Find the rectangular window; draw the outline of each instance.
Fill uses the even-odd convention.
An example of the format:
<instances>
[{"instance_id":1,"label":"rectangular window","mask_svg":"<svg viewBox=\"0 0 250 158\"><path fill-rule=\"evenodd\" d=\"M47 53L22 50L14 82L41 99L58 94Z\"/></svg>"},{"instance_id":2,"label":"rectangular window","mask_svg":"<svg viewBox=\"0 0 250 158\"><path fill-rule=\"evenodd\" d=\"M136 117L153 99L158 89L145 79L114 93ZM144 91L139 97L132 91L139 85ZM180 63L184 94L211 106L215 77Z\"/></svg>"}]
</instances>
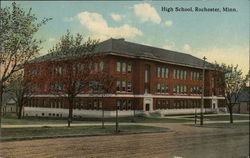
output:
<instances>
[{"instance_id":1,"label":"rectangular window","mask_svg":"<svg viewBox=\"0 0 250 158\"><path fill-rule=\"evenodd\" d=\"M126 73L126 63L124 61L122 64L122 72L125 73Z\"/></svg>"},{"instance_id":2,"label":"rectangular window","mask_svg":"<svg viewBox=\"0 0 250 158\"><path fill-rule=\"evenodd\" d=\"M188 79L187 78L187 71L185 69L184 74L184 80Z\"/></svg>"},{"instance_id":3,"label":"rectangular window","mask_svg":"<svg viewBox=\"0 0 250 158\"><path fill-rule=\"evenodd\" d=\"M94 71L97 72L98 72L98 63L94 63Z\"/></svg>"},{"instance_id":4,"label":"rectangular window","mask_svg":"<svg viewBox=\"0 0 250 158\"><path fill-rule=\"evenodd\" d=\"M180 85L180 93L183 94L183 85Z\"/></svg>"},{"instance_id":5,"label":"rectangular window","mask_svg":"<svg viewBox=\"0 0 250 158\"><path fill-rule=\"evenodd\" d=\"M174 69L173 74L173 78L176 79L176 69Z\"/></svg>"},{"instance_id":6,"label":"rectangular window","mask_svg":"<svg viewBox=\"0 0 250 158\"><path fill-rule=\"evenodd\" d=\"M173 93L176 93L177 91L177 86L175 84L173 87Z\"/></svg>"},{"instance_id":7,"label":"rectangular window","mask_svg":"<svg viewBox=\"0 0 250 158\"><path fill-rule=\"evenodd\" d=\"M194 80L198 79L196 77L196 72L194 72L193 76Z\"/></svg>"},{"instance_id":8,"label":"rectangular window","mask_svg":"<svg viewBox=\"0 0 250 158\"><path fill-rule=\"evenodd\" d=\"M130 73L132 72L132 64L130 63L129 62L127 70L129 74Z\"/></svg>"},{"instance_id":9,"label":"rectangular window","mask_svg":"<svg viewBox=\"0 0 250 158\"><path fill-rule=\"evenodd\" d=\"M117 72L121 72L121 63L119 62L117 62Z\"/></svg>"},{"instance_id":10,"label":"rectangular window","mask_svg":"<svg viewBox=\"0 0 250 158\"><path fill-rule=\"evenodd\" d=\"M161 87L160 83L157 83L157 93L160 93L161 91Z\"/></svg>"},{"instance_id":11,"label":"rectangular window","mask_svg":"<svg viewBox=\"0 0 250 158\"><path fill-rule=\"evenodd\" d=\"M132 84L130 79L128 82L127 80L127 90L128 92L132 92Z\"/></svg>"},{"instance_id":12,"label":"rectangular window","mask_svg":"<svg viewBox=\"0 0 250 158\"><path fill-rule=\"evenodd\" d=\"M121 87L120 89L121 85L121 81L119 80L117 80L117 84L116 88L117 86L117 91L121 91Z\"/></svg>"},{"instance_id":13,"label":"rectangular window","mask_svg":"<svg viewBox=\"0 0 250 158\"><path fill-rule=\"evenodd\" d=\"M188 86L184 85L184 90L183 88L184 93L187 93L187 87Z\"/></svg>"},{"instance_id":14,"label":"rectangular window","mask_svg":"<svg viewBox=\"0 0 250 158\"><path fill-rule=\"evenodd\" d=\"M165 68L162 67L161 70L161 77L164 78L165 74Z\"/></svg>"},{"instance_id":15,"label":"rectangular window","mask_svg":"<svg viewBox=\"0 0 250 158\"><path fill-rule=\"evenodd\" d=\"M126 81L124 79L122 82L122 91L126 91Z\"/></svg>"},{"instance_id":16,"label":"rectangular window","mask_svg":"<svg viewBox=\"0 0 250 158\"><path fill-rule=\"evenodd\" d=\"M128 100L127 103L127 109L130 110L132 109L132 100Z\"/></svg>"},{"instance_id":17,"label":"rectangular window","mask_svg":"<svg viewBox=\"0 0 250 158\"><path fill-rule=\"evenodd\" d=\"M183 79L183 70L180 70L180 79Z\"/></svg>"},{"instance_id":18,"label":"rectangular window","mask_svg":"<svg viewBox=\"0 0 250 158\"><path fill-rule=\"evenodd\" d=\"M165 93L165 86L163 82L161 85L161 93Z\"/></svg>"},{"instance_id":19,"label":"rectangular window","mask_svg":"<svg viewBox=\"0 0 250 158\"><path fill-rule=\"evenodd\" d=\"M161 68L159 67L157 67L157 77L160 77L161 72Z\"/></svg>"},{"instance_id":20,"label":"rectangular window","mask_svg":"<svg viewBox=\"0 0 250 158\"><path fill-rule=\"evenodd\" d=\"M200 80L200 75L197 71L197 80Z\"/></svg>"},{"instance_id":21,"label":"rectangular window","mask_svg":"<svg viewBox=\"0 0 250 158\"><path fill-rule=\"evenodd\" d=\"M180 79L180 72L181 71L177 70L177 79Z\"/></svg>"},{"instance_id":22,"label":"rectangular window","mask_svg":"<svg viewBox=\"0 0 250 158\"><path fill-rule=\"evenodd\" d=\"M169 85L165 84L165 92L168 93L168 86Z\"/></svg>"},{"instance_id":23,"label":"rectangular window","mask_svg":"<svg viewBox=\"0 0 250 158\"><path fill-rule=\"evenodd\" d=\"M168 78L168 68L165 68L165 78Z\"/></svg>"},{"instance_id":24,"label":"rectangular window","mask_svg":"<svg viewBox=\"0 0 250 158\"><path fill-rule=\"evenodd\" d=\"M178 84L177 86L176 90L177 88L177 93L180 93L180 86Z\"/></svg>"},{"instance_id":25,"label":"rectangular window","mask_svg":"<svg viewBox=\"0 0 250 158\"><path fill-rule=\"evenodd\" d=\"M145 83L148 83L148 71L149 70L145 69L145 74L144 75L145 79Z\"/></svg>"},{"instance_id":26,"label":"rectangular window","mask_svg":"<svg viewBox=\"0 0 250 158\"><path fill-rule=\"evenodd\" d=\"M104 68L104 62L102 60L100 63L100 71L103 72Z\"/></svg>"},{"instance_id":27,"label":"rectangular window","mask_svg":"<svg viewBox=\"0 0 250 158\"><path fill-rule=\"evenodd\" d=\"M191 80L193 80L193 72L191 70L190 79Z\"/></svg>"}]
</instances>

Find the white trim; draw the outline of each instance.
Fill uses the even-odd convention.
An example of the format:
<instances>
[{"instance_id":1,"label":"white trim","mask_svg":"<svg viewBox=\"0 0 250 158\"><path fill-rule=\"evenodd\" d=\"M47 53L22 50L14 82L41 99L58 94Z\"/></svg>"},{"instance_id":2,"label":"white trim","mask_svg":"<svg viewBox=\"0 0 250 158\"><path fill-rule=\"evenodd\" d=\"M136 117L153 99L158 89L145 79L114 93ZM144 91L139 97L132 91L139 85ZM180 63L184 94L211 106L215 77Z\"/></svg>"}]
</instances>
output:
<instances>
[{"instance_id":1,"label":"white trim","mask_svg":"<svg viewBox=\"0 0 250 158\"><path fill-rule=\"evenodd\" d=\"M131 94L105 94L104 96L100 95L81 94L79 94L75 97L111 97L118 98L122 97L123 98L143 98L148 97L148 94L144 95L144 94L135 95ZM150 97L155 98L172 98L189 99L201 99L201 96L189 96L173 95L150 95ZM27 97L59 97L65 97L68 95L62 95L44 94L40 94L38 95L24 96ZM205 96L204 99L225 99L225 97L219 96Z\"/></svg>"}]
</instances>

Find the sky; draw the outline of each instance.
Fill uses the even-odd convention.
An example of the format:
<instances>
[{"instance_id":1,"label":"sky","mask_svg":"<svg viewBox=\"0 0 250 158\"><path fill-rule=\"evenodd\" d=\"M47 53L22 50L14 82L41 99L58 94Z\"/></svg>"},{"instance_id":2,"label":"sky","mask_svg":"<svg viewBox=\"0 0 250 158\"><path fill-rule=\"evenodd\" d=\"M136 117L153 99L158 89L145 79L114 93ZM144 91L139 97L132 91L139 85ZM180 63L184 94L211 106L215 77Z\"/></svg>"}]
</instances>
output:
<instances>
[{"instance_id":1,"label":"sky","mask_svg":"<svg viewBox=\"0 0 250 158\"><path fill-rule=\"evenodd\" d=\"M41 55L46 54L50 48L57 43L61 36L65 34L68 28L73 34L80 33L86 37L90 37L102 41L111 38L123 38L127 41L138 43L171 50L187 53L200 58L206 57L208 62L214 62L238 65L242 69L245 74L249 69L249 0L218 0L206 1L201 1L69 1L29 1L17 2L21 7L27 9L32 8L32 12L40 19L46 17L53 18L36 33L36 38L43 40ZM176 7L188 8L192 7L207 8L219 8L221 12L195 12L175 11ZM223 12L223 7L235 8L237 12ZM162 7L173 8L173 12L166 12L162 11ZM1 7L9 6L12 2L3 1Z\"/></svg>"}]
</instances>

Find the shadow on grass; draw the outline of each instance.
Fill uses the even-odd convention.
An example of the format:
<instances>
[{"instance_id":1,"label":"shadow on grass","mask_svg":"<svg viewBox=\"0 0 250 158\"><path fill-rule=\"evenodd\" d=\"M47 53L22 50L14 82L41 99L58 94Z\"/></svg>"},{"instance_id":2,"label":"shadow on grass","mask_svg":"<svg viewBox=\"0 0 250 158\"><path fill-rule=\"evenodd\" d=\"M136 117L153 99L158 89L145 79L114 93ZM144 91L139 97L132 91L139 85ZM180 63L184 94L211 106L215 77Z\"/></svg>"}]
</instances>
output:
<instances>
[{"instance_id":1,"label":"shadow on grass","mask_svg":"<svg viewBox=\"0 0 250 158\"><path fill-rule=\"evenodd\" d=\"M2 141L24 140L31 139L52 138L65 137L87 136L99 136L103 135L124 134L130 134L147 133L164 132L168 131L168 128L156 127L151 126L133 125L119 125L119 133L115 133L115 126L111 125L106 125L105 128L101 128L101 126L85 126L63 127L51 127L45 126L41 127L17 128L2 128L1 142Z\"/></svg>"}]
</instances>

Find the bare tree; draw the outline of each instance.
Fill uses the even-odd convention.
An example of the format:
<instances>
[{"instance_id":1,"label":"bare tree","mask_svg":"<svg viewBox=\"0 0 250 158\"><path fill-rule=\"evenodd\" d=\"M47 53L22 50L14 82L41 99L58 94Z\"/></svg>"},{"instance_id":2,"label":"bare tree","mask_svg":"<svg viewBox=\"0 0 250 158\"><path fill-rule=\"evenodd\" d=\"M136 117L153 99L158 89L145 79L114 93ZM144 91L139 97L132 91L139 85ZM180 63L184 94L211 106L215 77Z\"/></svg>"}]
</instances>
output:
<instances>
[{"instance_id":1,"label":"bare tree","mask_svg":"<svg viewBox=\"0 0 250 158\"><path fill-rule=\"evenodd\" d=\"M47 23L51 19L45 18L40 22L37 22L37 17L30 11L32 10L30 7L29 11L26 11L14 2L13 2L11 7L7 7L3 8L1 6L0 15L0 37L1 35L0 42L0 126L1 128L2 101L3 91L7 81L13 74L23 68L23 66L31 59L35 57L38 53L40 49L40 45L42 41L38 40L34 37L35 33L39 31L39 30L42 25Z\"/></svg>"},{"instance_id":2,"label":"bare tree","mask_svg":"<svg viewBox=\"0 0 250 158\"><path fill-rule=\"evenodd\" d=\"M216 70L220 70L216 72L216 83L220 86L226 87L225 88L225 94L226 104L228 108L230 115L230 123L233 123L233 108L236 103L237 103L239 96L239 92L245 87L247 82L249 79L249 73L244 77L241 70L239 68L238 70L238 65L234 66L234 65L219 64L215 62L214 67L215 65ZM218 73L223 72L225 75L225 80L223 80L222 76Z\"/></svg>"}]
</instances>

